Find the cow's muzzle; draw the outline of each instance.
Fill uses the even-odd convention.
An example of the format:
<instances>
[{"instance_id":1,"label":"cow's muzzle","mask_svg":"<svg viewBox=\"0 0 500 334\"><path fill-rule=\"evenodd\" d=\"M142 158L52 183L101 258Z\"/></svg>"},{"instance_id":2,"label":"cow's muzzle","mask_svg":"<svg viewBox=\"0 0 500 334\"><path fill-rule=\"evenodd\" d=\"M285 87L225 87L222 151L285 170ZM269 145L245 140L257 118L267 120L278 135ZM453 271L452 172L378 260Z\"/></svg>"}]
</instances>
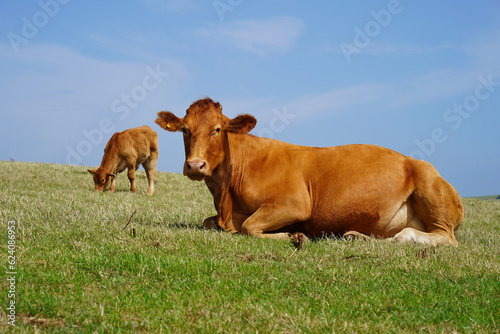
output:
<instances>
[{"instance_id":1,"label":"cow's muzzle","mask_svg":"<svg viewBox=\"0 0 500 334\"><path fill-rule=\"evenodd\" d=\"M204 179L207 175L208 169L207 167L208 165L206 161L198 158L193 158L195 159L186 160L184 167L184 175L191 179L192 180L196 180L200 181Z\"/></svg>"}]
</instances>

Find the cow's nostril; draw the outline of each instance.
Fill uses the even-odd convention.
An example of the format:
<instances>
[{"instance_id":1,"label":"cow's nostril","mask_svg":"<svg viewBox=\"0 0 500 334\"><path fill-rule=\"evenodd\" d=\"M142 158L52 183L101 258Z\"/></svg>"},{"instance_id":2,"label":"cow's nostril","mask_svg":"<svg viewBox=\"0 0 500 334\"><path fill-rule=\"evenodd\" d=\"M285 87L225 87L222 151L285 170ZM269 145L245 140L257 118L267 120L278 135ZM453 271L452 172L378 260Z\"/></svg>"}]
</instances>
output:
<instances>
[{"instance_id":1,"label":"cow's nostril","mask_svg":"<svg viewBox=\"0 0 500 334\"><path fill-rule=\"evenodd\" d=\"M186 166L187 164L187 170L189 170L191 172L197 173L201 173L205 171L207 167L207 165L206 161L199 159L195 159L187 161Z\"/></svg>"}]
</instances>

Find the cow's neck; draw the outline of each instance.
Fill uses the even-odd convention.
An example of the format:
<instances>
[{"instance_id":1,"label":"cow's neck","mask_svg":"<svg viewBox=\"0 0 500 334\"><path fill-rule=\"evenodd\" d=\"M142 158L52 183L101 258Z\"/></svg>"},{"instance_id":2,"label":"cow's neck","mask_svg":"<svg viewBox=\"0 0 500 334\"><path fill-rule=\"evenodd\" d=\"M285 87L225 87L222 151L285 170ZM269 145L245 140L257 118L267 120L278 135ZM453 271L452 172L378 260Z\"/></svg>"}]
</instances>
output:
<instances>
[{"instance_id":1,"label":"cow's neck","mask_svg":"<svg viewBox=\"0 0 500 334\"><path fill-rule=\"evenodd\" d=\"M245 168L249 157L245 152L245 148L254 138L253 136L245 135L227 134L224 147L224 159L214 171L211 177L205 179L206 184L212 194L218 214L218 223L224 229L235 232L237 231L232 222L232 196L234 187L240 182L242 176L242 172Z\"/></svg>"},{"instance_id":2,"label":"cow's neck","mask_svg":"<svg viewBox=\"0 0 500 334\"><path fill-rule=\"evenodd\" d=\"M100 168L105 168L105 169L112 173L116 173L119 162L118 152L116 148L114 147L110 147L105 153L102 160Z\"/></svg>"},{"instance_id":3,"label":"cow's neck","mask_svg":"<svg viewBox=\"0 0 500 334\"><path fill-rule=\"evenodd\" d=\"M207 185L214 196L219 192L221 188L232 187L237 183L242 176L242 173L245 169L251 159L252 154L248 154L253 142L256 137L245 135L227 134L224 147L224 156L223 160L213 172L212 176L206 179Z\"/></svg>"}]
</instances>

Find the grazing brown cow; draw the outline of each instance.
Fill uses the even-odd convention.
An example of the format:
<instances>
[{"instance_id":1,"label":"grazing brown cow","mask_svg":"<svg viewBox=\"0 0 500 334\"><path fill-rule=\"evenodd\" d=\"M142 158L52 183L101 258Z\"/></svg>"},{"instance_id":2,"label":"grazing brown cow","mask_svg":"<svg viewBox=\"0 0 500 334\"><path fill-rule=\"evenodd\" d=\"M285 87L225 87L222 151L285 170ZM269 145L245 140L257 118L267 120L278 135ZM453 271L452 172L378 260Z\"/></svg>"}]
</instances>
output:
<instances>
[{"instance_id":1,"label":"grazing brown cow","mask_svg":"<svg viewBox=\"0 0 500 334\"><path fill-rule=\"evenodd\" d=\"M90 169L88 170L93 176L95 184L95 190L103 192L111 181L109 192L115 193L115 179L118 173L122 172L128 167L128 175L131 185L130 191L136 193L135 182L135 171L142 164L146 172L149 184L147 195L153 195L154 191L154 180L156 176L156 165L158 158L158 137L156 132L147 126L142 126L115 133L108 142L104 150L104 155L100 167L96 170Z\"/></svg>"},{"instance_id":2,"label":"grazing brown cow","mask_svg":"<svg viewBox=\"0 0 500 334\"><path fill-rule=\"evenodd\" d=\"M203 226L210 228L218 226L233 233L241 233L263 238L288 239L292 233L304 233L308 236L340 235L361 237L371 235L378 237L435 245L440 244L456 244L455 232L462 222L464 215L461 199L455 189L442 178L431 164L405 156L389 149L371 145L351 145L323 148L298 146L271 139L262 138L246 134L256 125L256 119L250 115L243 115L230 119L223 115L221 105L208 98L193 102L182 119L169 112L159 112L155 122L167 131L183 131L186 159L184 166L184 174L193 180L204 180L214 198L217 216L206 218Z\"/></svg>"}]
</instances>

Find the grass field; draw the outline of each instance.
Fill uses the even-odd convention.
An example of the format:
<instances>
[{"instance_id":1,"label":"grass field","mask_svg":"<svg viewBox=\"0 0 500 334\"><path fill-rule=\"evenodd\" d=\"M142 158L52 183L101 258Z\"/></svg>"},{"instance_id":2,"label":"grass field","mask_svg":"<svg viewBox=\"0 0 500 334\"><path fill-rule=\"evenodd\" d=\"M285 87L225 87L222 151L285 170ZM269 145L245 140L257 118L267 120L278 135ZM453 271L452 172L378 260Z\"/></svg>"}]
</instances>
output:
<instances>
[{"instance_id":1,"label":"grass field","mask_svg":"<svg viewBox=\"0 0 500 334\"><path fill-rule=\"evenodd\" d=\"M500 201L464 199L466 218L457 235L459 246L425 247L420 245L391 243L379 240L347 241L340 239L324 239L307 243L298 251L288 242L260 239L201 229L202 219L215 213L212 199L203 183L190 181L179 174L158 173L155 196L146 196L147 182L143 171L138 172L137 195L128 193L129 184L125 174L118 175L116 194L94 192L91 177L85 167L0 161L0 218L2 228L0 234L2 269L8 273L8 221L15 220L15 316L16 332L94 333L218 333L337 333L341 332L404 333L500 333ZM1 280L1 331L13 330L7 323L10 285L6 277Z\"/></svg>"}]
</instances>

